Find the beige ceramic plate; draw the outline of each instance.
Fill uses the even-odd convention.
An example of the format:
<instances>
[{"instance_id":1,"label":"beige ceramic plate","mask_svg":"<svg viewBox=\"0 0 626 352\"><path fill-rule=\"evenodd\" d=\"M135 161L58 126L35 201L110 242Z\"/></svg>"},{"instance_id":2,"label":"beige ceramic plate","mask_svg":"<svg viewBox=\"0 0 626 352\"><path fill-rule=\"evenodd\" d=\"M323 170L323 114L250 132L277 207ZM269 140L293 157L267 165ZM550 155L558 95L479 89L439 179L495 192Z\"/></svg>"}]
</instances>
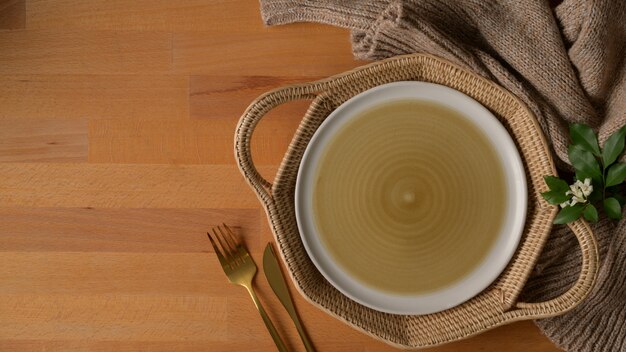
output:
<instances>
[{"instance_id":1,"label":"beige ceramic plate","mask_svg":"<svg viewBox=\"0 0 626 352\"><path fill-rule=\"evenodd\" d=\"M396 82L373 88L350 99L329 115L316 132L304 153L297 179L295 197L297 223L306 250L315 265L328 281L344 294L357 302L380 311L398 314L427 314L451 308L475 296L493 282L504 269L514 254L520 239L525 221L527 202L527 189L523 164L514 143L505 129L489 111L473 99L460 92L444 86L423 82ZM503 166L506 182L507 202L501 205L506 208L504 222L494 244L482 262L473 270L457 282L433 292L418 294L398 294L368 286L348 273L332 256L321 240L316 226L312 202L315 189L316 166L319 162L325 147L337 132L354 117L367 110L390 101L402 99L416 99L433 101L458 111L487 136L489 141L497 152Z\"/></svg>"}]
</instances>

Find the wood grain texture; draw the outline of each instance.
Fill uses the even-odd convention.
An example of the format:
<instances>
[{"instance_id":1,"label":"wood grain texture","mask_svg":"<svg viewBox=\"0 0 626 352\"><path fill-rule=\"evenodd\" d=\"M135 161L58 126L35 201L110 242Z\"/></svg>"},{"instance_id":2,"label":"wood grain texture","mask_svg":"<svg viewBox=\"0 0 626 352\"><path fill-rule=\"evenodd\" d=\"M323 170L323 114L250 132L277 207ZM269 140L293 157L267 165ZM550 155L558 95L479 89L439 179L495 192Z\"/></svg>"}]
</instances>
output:
<instances>
[{"instance_id":1,"label":"wood grain texture","mask_svg":"<svg viewBox=\"0 0 626 352\"><path fill-rule=\"evenodd\" d=\"M18 338L32 338L52 336L62 339L73 339L76 330L81 330L93 341L110 339L112 337L118 340L135 340L168 341L174 339L227 340L227 331L225 326L207 323L226 319L227 298L195 295L190 297L182 296L123 295L119 294L102 296L96 295L33 295L0 295L0 315L13 323L3 328L3 334ZM162 323L174 316L183 316L187 318L166 325Z\"/></svg>"},{"instance_id":2,"label":"wood grain texture","mask_svg":"<svg viewBox=\"0 0 626 352\"><path fill-rule=\"evenodd\" d=\"M258 201L247 187L242 187L243 179L235 166L208 165L157 165L101 164L0 163L0 206L63 207L147 208L258 208Z\"/></svg>"},{"instance_id":3,"label":"wood grain texture","mask_svg":"<svg viewBox=\"0 0 626 352\"><path fill-rule=\"evenodd\" d=\"M261 211L254 209L225 209L125 208L121 209L84 207L73 208L15 207L13 208L0 208L0 252L9 251L35 252L113 252L164 253L187 253L212 251L207 245L206 232L211 228L224 222L232 225L233 229L242 237L251 251L261 251L261 223L265 218Z\"/></svg>"},{"instance_id":4,"label":"wood grain texture","mask_svg":"<svg viewBox=\"0 0 626 352\"><path fill-rule=\"evenodd\" d=\"M0 119L11 118L36 119L44 118L65 119L89 119L106 118L129 119L182 119L188 117L188 77L167 75L91 75L0 75Z\"/></svg>"},{"instance_id":5,"label":"wood grain texture","mask_svg":"<svg viewBox=\"0 0 626 352\"><path fill-rule=\"evenodd\" d=\"M188 74L252 76L266 75L275 76L308 76L313 77L324 76L350 69L362 64L349 57L336 55L338 51L349 52L350 45L346 38L348 34L347 30L324 26L315 26L308 24L294 24L283 30L274 28L246 33L232 32L227 36L201 32L189 32L175 33L173 39L173 71L178 74ZM283 64L289 61L289 65Z\"/></svg>"},{"instance_id":6,"label":"wood grain texture","mask_svg":"<svg viewBox=\"0 0 626 352\"><path fill-rule=\"evenodd\" d=\"M228 33L235 31L251 31L260 29L262 24L258 11L258 5L245 0L221 0L217 1L195 0L136 0L132 1L120 0L91 0L87 1L73 0L56 0L52 2L45 0L29 0L28 15L28 29L69 29L128 30L157 31L210 31ZM237 6L237 10L232 9Z\"/></svg>"},{"instance_id":7,"label":"wood grain texture","mask_svg":"<svg viewBox=\"0 0 626 352\"><path fill-rule=\"evenodd\" d=\"M17 31L0 31L0 74L107 74L169 72L172 65L172 34L160 32L133 32L87 31L76 30L72 31L21 30Z\"/></svg>"},{"instance_id":8,"label":"wood grain texture","mask_svg":"<svg viewBox=\"0 0 626 352\"><path fill-rule=\"evenodd\" d=\"M21 29L25 28L26 8L26 0L0 0L0 30L7 29Z\"/></svg>"},{"instance_id":9,"label":"wood grain texture","mask_svg":"<svg viewBox=\"0 0 626 352\"><path fill-rule=\"evenodd\" d=\"M262 76L199 76L190 76L189 89L189 114L192 119L228 118L239 117L252 102L256 98L267 91L286 85L307 82L315 79L318 77L302 77L290 76L284 77ZM275 116L298 121L308 107L310 100L291 102L280 106L270 112L269 117ZM264 117L263 121L269 119Z\"/></svg>"},{"instance_id":10,"label":"wood grain texture","mask_svg":"<svg viewBox=\"0 0 626 352\"><path fill-rule=\"evenodd\" d=\"M363 64L352 58L347 30L306 23L270 29L262 26L256 1L91 0L0 0L0 351L190 351L275 351L275 347L244 289L229 284L204 234L212 227L224 221L236 229L259 264L265 244L273 240L265 214L233 162L233 131L240 114L260 93L283 85L316 79ZM392 351L396 350L353 329L312 306L290 286L302 319L318 351ZM252 143L253 155L261 173L271 179L308 102L292 102L272 111L259 125ZM502 327L470 339L435 348L430 351L557 351L530 321ZM255 280L259 296L293 351L303 351L294 326L260 273Z\"/></svg>"},{"instance_id":11,"label":"wood grain texture","mask_svg":"<svg viewBox=\"0 0 626 352\"><path fill-rule=\"evenodd\" d=\"M184 164L235 164L232 142L237 119L228 119L184 120L179 121L165 120L99 120L91 121L89 127L89 161L96 163L132 163L136 164L149 163ZM256 163L274 165L279 163L290 142L299 122L297 118L279 120L269 119L262 122L255 132L255 138L251 148Z\"/></svg>"},{"instance_id":12,"label":"wood grain texture","mask_svg":"<svg viewBox=\"0 0 626 352\"><path fill-rule=\"evenodd\" d=\"M27 124L21 119L11 118L3 118L0 130L0 162L83 162L87 160L87 121L79 120L39 119L31 119Z\"/></svg>"},{"instance_id":13,"label":"wood grain texture","mask_svg":"<svg viewBox=\"0 0 626 352\"><path fill-rule=\"evenodd\" d=\"M0 261L3 269L0 275L4 284L0 291L1 295L31 294L36 295L117 295L206 296L221 296L239 292L236 286L231 285L221 291L216 283L221 282L225 276L218 262L212 259L208 249L210 245L206 245L204 252L188 253L126 253L90 252L86 253L76 252L3 252Z\"/></svg>"}]
</instances>

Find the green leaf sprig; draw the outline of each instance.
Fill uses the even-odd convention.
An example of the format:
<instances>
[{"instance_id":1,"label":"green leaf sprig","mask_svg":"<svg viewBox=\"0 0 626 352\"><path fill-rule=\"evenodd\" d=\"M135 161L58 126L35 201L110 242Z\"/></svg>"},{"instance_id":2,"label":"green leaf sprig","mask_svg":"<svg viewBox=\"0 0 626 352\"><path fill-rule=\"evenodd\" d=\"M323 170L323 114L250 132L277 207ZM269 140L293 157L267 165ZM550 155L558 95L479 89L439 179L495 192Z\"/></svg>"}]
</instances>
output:
<instances>
[{"instance_id":1,"label":"green leaf sprig","mask_svg":"<svg viewBox=\"0 0 626 352\"><path fill-rule=\"evenodd\" d=\"M596 134L589 126L582 124L571 124L569 130L572 143L568 149L569 159L575 170L575 181L571 186L563 179L553 176L545 176L544 179L550 191L541 193L545 200L554 205L560 205L561 209L554 220L554 224L565 224L576 220L583 216L586 220L594 223L599 221L598 208L603 209L606 216L612 219L620 219L622 215L622 209L626 204L626 198L623 194L623 184L626 177L626 163L616 162L624 150L626 133L626 126L622 127L607 139L602 150L599 146Z\"/></svg>"}]
</instances>

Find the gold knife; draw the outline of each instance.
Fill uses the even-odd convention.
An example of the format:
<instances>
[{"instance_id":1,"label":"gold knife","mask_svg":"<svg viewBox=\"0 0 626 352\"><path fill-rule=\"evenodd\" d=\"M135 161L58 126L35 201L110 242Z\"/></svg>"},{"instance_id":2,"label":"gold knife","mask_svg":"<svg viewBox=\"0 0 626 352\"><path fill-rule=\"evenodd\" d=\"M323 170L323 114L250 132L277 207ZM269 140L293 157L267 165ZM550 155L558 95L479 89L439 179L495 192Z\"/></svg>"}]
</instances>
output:
<instances>
[{"instance_id":1,"label":"gold knife","mask_svg":"<svg viewBox=\"0 0 626 352\"><path fill-rule=\"evenodd\" d=\"M265 249L263 259L263 271L272 289L292 319L303 342L307 352L311 352L315 351L312 346L301 324L295 308L285 280L280 268L278 260L271 243L268 243Z\"/></svg>"}]
</instances>

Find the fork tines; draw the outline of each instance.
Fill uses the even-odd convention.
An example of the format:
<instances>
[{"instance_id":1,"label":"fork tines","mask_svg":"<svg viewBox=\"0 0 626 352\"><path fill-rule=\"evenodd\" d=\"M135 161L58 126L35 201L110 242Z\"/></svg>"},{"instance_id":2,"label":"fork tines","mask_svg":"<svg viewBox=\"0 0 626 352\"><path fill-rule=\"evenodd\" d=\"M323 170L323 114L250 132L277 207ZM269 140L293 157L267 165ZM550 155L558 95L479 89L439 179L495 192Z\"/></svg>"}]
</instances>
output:
<instances>
[{"instance_id":1,"label":"fork tines","mask_svg":"<svg viewBox=\"0 0 626 352\"><path fill-rule=\"evenodd\" d=\"M223 227L218 225L217 227L212 228L213 235L207 232L210 241L222 265L226 264L226 260L232 262L237 260L237 252L240 245L232 230L223 222Z\"/></svg>"}]
</instances>

